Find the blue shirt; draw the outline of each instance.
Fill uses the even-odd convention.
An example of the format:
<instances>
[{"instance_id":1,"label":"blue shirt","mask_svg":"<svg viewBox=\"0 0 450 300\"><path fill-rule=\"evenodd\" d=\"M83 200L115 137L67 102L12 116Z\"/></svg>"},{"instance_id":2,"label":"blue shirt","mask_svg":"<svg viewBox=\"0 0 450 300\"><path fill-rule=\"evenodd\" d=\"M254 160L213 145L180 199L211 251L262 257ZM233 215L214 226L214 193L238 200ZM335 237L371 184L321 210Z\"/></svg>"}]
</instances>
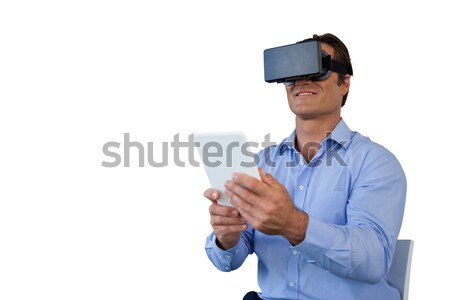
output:
<instances>
[{"instance_id":1,"label":"blue shirt","mask_svg":"<svg viewBox=\"0 0 450 300\"><path fill-rule=\"evenodd\" d=\"M239 268L249 254L255 253L258 257L258 282L261 289L260 297L267 300L283 299L352 300L400 300L399 292L386 282L403 216L406 193L406 178L398 161L389 151L358 133L350 130L342 119L328 137L321 142L319 151L309 163L305 162L302 156L295 148L295 130L291 135L276 146L266 148L259 153L259 166L272 175L286 187L296 207L310 215L305 240L297 245L293 245L282 236L265 234L250 227L241 233L241 238L236 246L226 251L220 249L216 244L216 237L212 233L207 239L205 248L208 256L214 265L221 271L229 271Z\"/></svg>"}]
</instances>

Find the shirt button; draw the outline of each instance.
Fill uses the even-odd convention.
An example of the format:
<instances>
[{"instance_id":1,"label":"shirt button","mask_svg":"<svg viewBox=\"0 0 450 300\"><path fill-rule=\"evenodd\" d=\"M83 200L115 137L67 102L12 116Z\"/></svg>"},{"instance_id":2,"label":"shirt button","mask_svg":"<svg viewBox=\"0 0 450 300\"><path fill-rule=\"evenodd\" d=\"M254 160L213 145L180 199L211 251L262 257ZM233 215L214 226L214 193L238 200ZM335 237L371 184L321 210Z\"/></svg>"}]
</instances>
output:
<instances>
[{"instance_id":1,"label":"shirt button","mask_svg":"<svg viewBox=\"0 0 450 300\"><path fill-rule=\"evenodd\" d=\"M226 258L229 259L232 257L230 255L226 255Z\"/></svg>"},{"instance_id":2,"label":"shirt button","mask_svg":"<svg viewBox=\"0 0 450 300\"><path fill-rule=\"evenodd\" d=\"M296 255L298 252L295 250L293 250L293 254Z\"/></svg>"},{"instance_id":3,"label":"shirt button","mask_svg":"<svg viewBox=\"0 0 450 300\"><path fill-rule=\"evenodd\" d=\"M304 186L303 185L299 185L299 189L302 190L304 189Z\"/></svg>"},{"instance_id":4,"label":"shirt button","mask_svg":"<svg viewBox=\"0 0 450 300\"><path fill-rule=\"evenodd\" d=\"M289 285L290 287L294 287L295 285L295 283L294 282L290 282Z\"/></svg>"}]
</instances>

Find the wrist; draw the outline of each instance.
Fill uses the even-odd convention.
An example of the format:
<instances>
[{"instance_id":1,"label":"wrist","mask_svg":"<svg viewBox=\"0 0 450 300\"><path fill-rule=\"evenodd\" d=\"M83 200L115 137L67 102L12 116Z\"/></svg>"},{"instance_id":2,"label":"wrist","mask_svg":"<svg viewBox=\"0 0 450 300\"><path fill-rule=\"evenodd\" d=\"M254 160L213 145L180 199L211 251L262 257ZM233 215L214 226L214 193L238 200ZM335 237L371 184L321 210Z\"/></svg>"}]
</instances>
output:
<instances>
[{"instance_id":1,"label":"wrist","mask_svg":"<svg viewBox=\"0 0 450 300\"><path fill-rule=\"evenodd\" d=\"M308 214L302 211L296 209L295 211L289 219L288 225L285 232L282 235L293 245L297 245L301 243L305 239L309 218Z\"/></svg>"},{"instance_id":2,"label":"wrist","mask_svg":"<svg viewBox=\"0 0 450 300\"><path fill-rule=\"evenodd\" d=\"M237 245L240 239L240 233L239 236L230 238L220 238L216 236L216 244L220 249L225 251L234 247Z\"/></svg>"}]
</instances>

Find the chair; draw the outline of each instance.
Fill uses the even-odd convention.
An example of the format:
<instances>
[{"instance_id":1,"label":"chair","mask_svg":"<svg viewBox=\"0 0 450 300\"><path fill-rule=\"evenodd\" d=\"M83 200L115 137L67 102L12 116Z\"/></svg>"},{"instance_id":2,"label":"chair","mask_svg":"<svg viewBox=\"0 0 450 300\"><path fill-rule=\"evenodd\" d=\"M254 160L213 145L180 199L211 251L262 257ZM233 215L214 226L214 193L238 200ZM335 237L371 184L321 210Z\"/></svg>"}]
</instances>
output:
<instances>
[{"instance_id":1,"label":"chair","mask_svg":"<svg viewBox=\"0 0 450 300\"><path fill-rule=\"evenodd\" d=\"M397 240L395 251L392 263L390 270L388 274L387 280L389 284L395 287L400 291L401 299L406 300L408 299L409 284L411 263L412 259L412 255L414 242L411 240Z\"/></svg>"}]
</instances>

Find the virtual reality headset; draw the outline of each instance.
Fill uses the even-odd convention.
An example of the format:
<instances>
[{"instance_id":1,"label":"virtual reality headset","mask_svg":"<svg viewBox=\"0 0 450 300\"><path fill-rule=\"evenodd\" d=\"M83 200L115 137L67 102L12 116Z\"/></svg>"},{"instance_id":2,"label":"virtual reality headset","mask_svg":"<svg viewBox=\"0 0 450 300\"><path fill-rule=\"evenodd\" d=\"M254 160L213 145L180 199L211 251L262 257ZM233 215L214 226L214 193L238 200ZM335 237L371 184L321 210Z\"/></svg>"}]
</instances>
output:
<instances>
[{"instance_id":1,"label":"virtual reality headset","mask_svg":"<svg viewBox=\"0 0 450 300\"><path fill-rule=\"evenodd\" d=\"M284 83L287 85L293 85L296 80L304 80L308 79L312 81L318 81L327 79L332 72L336 72L343 75L354 73L343 64L332 59L330 55L321 49L320 42L315 40L308 40L294 44L272 48L264 50L264 71L265 81L271 83L271 82Z\"/></svg>"}]
</instances>

